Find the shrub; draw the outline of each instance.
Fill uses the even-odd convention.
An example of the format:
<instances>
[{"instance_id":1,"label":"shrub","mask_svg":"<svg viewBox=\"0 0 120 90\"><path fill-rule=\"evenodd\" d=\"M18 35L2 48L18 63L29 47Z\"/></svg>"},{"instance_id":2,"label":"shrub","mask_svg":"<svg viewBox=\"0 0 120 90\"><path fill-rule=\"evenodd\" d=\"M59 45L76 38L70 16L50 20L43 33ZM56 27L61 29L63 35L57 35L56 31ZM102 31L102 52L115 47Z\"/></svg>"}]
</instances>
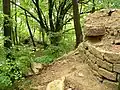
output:
<instances>
[{"instance_id":1,"label":"shrub","mask_svg":"<svg viewBox=\"0 0 120 90\"><path fill-rule=\"evenodd\" d=\"M13 86L15 81L23 79L24 74L26 73L29 66L30 66L31 60L32 59L31 54L29 49L25 47L24 48L22 47L15 47L10 50L7 50L7 53L4 48L3 49L1 46L0 51L2 51L0 54L0 90L10 90L10 86L11 87ZM10 54L9 58L6 58L6 54L7 55Z\"/></svg>"},{"instance_id":2,"label":"shrub","mask_svg":"<svg viewBox=\"0 0 120 90\"><path fill-rule=\"evenodd\" d=\"M44 64L48 64L52 62L53 62L54 58L54 56L50 55L46 55L39 57L35 58L35 62Z\"/></svg>"}]
</instances>

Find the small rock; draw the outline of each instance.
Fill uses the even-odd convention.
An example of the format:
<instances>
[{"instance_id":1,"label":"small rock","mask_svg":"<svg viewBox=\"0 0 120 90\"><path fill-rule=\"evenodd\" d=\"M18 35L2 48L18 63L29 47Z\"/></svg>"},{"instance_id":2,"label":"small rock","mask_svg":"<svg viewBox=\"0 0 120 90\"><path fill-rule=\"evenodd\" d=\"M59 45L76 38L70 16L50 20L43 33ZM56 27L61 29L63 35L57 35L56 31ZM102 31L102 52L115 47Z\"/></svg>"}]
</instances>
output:
<instances>
[{"instance_id":1,"label":"small rock","mask_svg":"<svg viewBox=\"0 0 120 90\"><path fill-rule=\"evenodd\" d=\"M25 75L28 76L32 76L34 74L30 71Z\"/></svg>"},{"instance_id":2,"label":"small rock","mask_svg":"<svg viewBox=\"0 0 120 90\"><path fill-rule=\"evenodd\" d=\"M33 62L32 64L34 68L38 69L42 69L43 67L44 66L40 63Z\"/></svg>"},{"instance_id":3,"label":"small rock","mask_svg":"<svg viewBox=\"0 0 120 90\"><path fill-rule=\"evenodd\" d=\"M120 40L116 40L114 41L115 45L120 45Z\"/></svg>"},{"instance_id":4,"label":"small rock","mask_svg":"<svg viewBox=\"0 0 120 90\"><path fill-rule=\"evenodd\" d=\"M76 71L77 69L74 65L71 69L72 72Z\"/></svg>"},{"instance_id":5,"label":"small rock","mask_svg":"<svg viewBox=\"0 0 120 90\"><path fill-rule=\"evenodd\" d=\"M65 77L60 78L62 79L56 80L55 80L49 83L47 86L46 90L64 90L64 85Z\"/></svg>"},{"instance_id":6,"label":"small rock","mask_svg":"<svg viewBox=\"0 0 120 90\"><path fill-rule=\"evenodd\" d=\"M35 68L33 68L33 70L35 74L39 74L39 70Z\"/></svg>"},{"instance_id":7,"label":"small rock","mask_svg":"<svg viewBox=\"0 0 120 90\"><path fill-rule=\"evenodd\" d=\"M83 73L78 73L79 77L83 77L84 76Z\"/></svg>"},{"instance_id":8,"label":"small rock","mask_svg":"<svg viewBox=\"0 0 120 90\"><path fill-rule=\"evenodd\" d=\"M33 62L32 65L32 70L33 70L35 74L39 74L39 71L43 69L43 65L40 63Z\"/></svg>"},{"instance_id":9,"label":"small rock","mask_svg":"<svg viewBox=\"0 0 120 90\"><path fill-rule=\"evenodd\" d=\"M72 88L68 88L67 90L72 90Z\"/></svg>"},{"instance_id":10,"label":"small rock","mask_svg":"<svg viewBox=\"0 0 120 90\"><path fill-rule=\"evenodd\" d=\"M103 25L90 25L86 24L85 27L85 35L88 36L98 36L105 35L105 31L106 33L105 28Z\"/></svg>"}]
</instances>

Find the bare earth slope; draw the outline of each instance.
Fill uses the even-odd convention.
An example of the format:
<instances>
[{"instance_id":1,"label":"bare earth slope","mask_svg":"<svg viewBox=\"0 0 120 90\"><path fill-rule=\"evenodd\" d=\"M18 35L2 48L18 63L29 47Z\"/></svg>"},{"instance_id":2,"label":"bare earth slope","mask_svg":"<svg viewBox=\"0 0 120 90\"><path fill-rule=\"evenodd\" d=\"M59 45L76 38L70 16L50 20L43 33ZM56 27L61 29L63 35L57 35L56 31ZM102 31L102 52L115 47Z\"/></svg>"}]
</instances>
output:
<instances>
[{"instance_id":1,"label":"bare earth slope","mask_svg":"<svg viewBox=\"0 0 120 90\"><path fill-rule=\"evenodd\" d=\"M32 88L32 90L46 90L46 86L52 81L60 78L64 76L65 76L65 90L118 90L116 89L115 89L114 85L111 84L110 87L106 86L98 81L96 77L95 78L91 71L88 65L83 63L80 59L79 54L73 54L72 56L68 57L65 58L59 61L57 61L49 66L44 70L42 70L41 74L31 77L28 79L32 80L32 84L30 84L29 88ZM27 86L25 90L29 90Z\"/></svg>"}]
</instances>

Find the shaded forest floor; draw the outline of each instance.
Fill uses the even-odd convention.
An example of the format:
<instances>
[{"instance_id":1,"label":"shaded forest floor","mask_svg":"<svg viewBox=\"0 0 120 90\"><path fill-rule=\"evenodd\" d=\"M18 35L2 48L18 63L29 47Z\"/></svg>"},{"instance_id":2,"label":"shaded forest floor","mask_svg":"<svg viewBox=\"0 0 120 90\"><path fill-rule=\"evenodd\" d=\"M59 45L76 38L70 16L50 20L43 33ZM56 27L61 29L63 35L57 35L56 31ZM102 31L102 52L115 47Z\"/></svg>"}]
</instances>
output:
<instances>
[{"instance_id":1,"label":"shaded forest floor","mask_svg":"<svg viewBox=\"0 0 120 90\"><path fill-rule=\"evenodd\" d=\"M24 84L25 90L46 90L47 85L52 81L53 81L62 77L65 77L65 90L117 90L117 87L116 86L111 84L112 85L107 86L104 84L100 82L99 81L93 74L90 69L88 65L84 63L82 63L82 59L81 61L79 54L75 54L77 55L70 56L69 58L65 58L61 60L59 60L50 65L41 71L39 75L37 75L27 78L27 81L31 81L31 83L29 83L29 85Z\"/></svg>"}]
</instances>

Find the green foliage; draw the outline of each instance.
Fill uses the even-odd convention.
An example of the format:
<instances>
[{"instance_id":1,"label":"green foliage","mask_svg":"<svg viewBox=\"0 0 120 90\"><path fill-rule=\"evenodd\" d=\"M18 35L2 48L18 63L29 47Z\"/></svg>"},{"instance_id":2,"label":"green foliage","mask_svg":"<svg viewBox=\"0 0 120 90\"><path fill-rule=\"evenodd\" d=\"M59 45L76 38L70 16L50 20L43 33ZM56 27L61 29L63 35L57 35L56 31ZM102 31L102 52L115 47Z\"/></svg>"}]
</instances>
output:
<instances>
[{"instance_id":1,"label":"green foliage","mask_svg":"<svg viewBox=\"0 0 120 90\"><path fill-rule=\"evenodd\" d=\"M7 89L9 86L9 89L11 85L12 87L12 81L11 83L10 77L3 74L0 74L0 89L3 90Z\"/></svg>"},{"instance_id":2,"label":"green foliage","mask_svg":"<svg viewBox=\"0 0 120 90\"><path fill-rule=\"evenodd\" d=\"M67 53L72 50L74 49L74 47L75 41L73 40L75 40L74 37L70 37L70 35L71 35L75 32L71 31L69 33L68 31L65 35L65 37L63 41L62 39L58 46L51 45L46 48L42 53L43 53L43 56L35 58L35 60L34 61L39 63L48 64L52 62L57 58L61 56L66 53Z\"/></svg>"},{"instance_id":3,"label":"green foliage","mask_svg":"<svg viewBox=\"0 0 120 90\"><path fill-rule=\"evenodd\" d=\"M6 50L2 49L4 48L0 48L0 51L2 51L2 53L0 53L0 90L7 90L7 88L9 88L15 84L13 83L17 80L19 80L23 79L23 75L27 72L28 67L30 66L31 60L31 55L30 50L25 47L24 48L22 47L15 47L11 50L7 50L8 51L6 54ZM10 54L9 58L6 59L6 55L7 55Z\"/></svg>"},{"instance_id":4,"label":"green foliage","mask_svg":"<svg viewBox=\"0 0 120 90\"><path fill-rule=\"evenodd\" d=\"M0 23L0 31L2 29L3 21L3 15L0 10L0 20L1 18Z\"/></svg>"},{"instance_id":5,"label":"green foliage","mask_svg":"<svg viewBox=\"0 0 120 90\"><path fill-rule=\"evenodd\" d=\"M0 30L2 30L2 27L3 27L3 14L1 8L3 7L1 6L2 4L0 4ZM0 2L1 3L1 2ZM1 31L0 32L1 32Z\"/></svg>"},{"instance_id":6,"label":"green foliage","mask_svg":"<svg viewBox=\"0 0 120 90\"><path fill-rule=\"evenodd\" d=\"M120 4L119 0L94 0L95 2L95 8L96 10L105 9L118 8L120 8ZM90 1L86 4L84 4L82 8L83 8L83 12L91 11L91 10L93 6L93 4L92 0Z\"/></svg>"},{"instance_id":7,"label":"green foliage","mask_svg":"<svg viewBox=\"0 0 120 90\"><path fill-rule=\"evenodd\" d=\"M12 51L12 56L14 57L18 67L20 67L20 71L21 69L24 74L26 72L28 67L29 67L32 60L33 55L33 51L32 53L31 48L24 46L16 46L18 47L14 47Z\"/></svg>"},{"instance_id":8,"label":"green foliage","mask_svg":"<svg viewBox=\"0 0 120 90\"><path fill-rule=\"evenodd\" d=\"M55 57L58 57L60 54L61 50L60 46L58 46L50 45L43 53L46 55L51 55Z\"/></svg>"},{"instance_id":9,"label":"green foliage","mask_svg":"<svg viewBox=\"0 0 120 90\"><path fill-rule=\"evenodd\" d=\"M43 52L43 56L35 58L35 60L34 61L39 63L48 64L53 62L55 58L58 58L56 57L60 56L61 48L58 46L50 45L50 46L46 48Z\"/></svg>"},{"instance_id":10,"label":"green foliage","mask_svg":"<svg viewBox=\"0 0 120 90\"><path fill-rule=\"evenodd\" d=\"M0 76L0 89L6 90L5 89L12 86L15 80L20 80L22 77L22 72L19 68L15 62L8 60L6 60L6 62L0 66L0 71L1 69Z\"/></svg>"},{"instance_id":11,"label":"green foliage","mask_svg":"<svg viewBox=\"0 0 120 90\"><path fill-rule=\"evenodd\" d=\"M120 8L120 4L119 0L95 0L96 6L98 8L110 8L108 9L113 8Z\"/></svg>"},{"instance_id":12,"label":"green foliage","mask_svg":"<svg viewBox=\"0 0 120 90\"><path fill-rule=\"evenodd\" d=\"M35 60L34 61L38 63L47 64L52 63L54 59L54 56L50 55L46 55L44 56L35 58Z\"/></svg>"},{"instance_id":13,"label":"green foliage","mask_svg":"<svg viewBox=\"0 0 120 90\"><path fill-rule=\"evenodd\" d=\"M120 1L118 0L109 0L109 4L111 8L119 8L120 10Z\"/></svg>"}]
</instances>

